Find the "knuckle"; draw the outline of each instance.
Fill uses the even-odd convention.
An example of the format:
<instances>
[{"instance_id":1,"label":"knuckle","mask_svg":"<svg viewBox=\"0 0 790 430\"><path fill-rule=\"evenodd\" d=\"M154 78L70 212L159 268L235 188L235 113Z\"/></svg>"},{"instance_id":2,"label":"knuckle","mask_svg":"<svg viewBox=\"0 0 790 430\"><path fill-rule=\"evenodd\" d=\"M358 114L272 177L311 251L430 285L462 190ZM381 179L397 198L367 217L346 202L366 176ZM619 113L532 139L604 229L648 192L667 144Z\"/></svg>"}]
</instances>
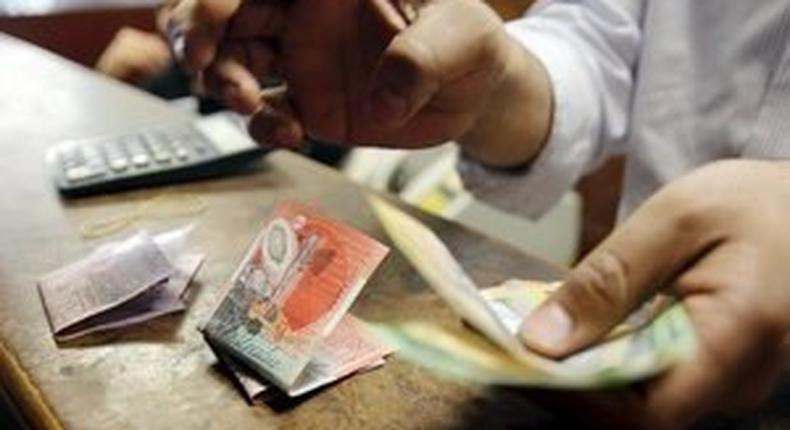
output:
<instances>
[{"instance_id":1,"label":"knuckle","mask_svg":"<svg viewBox=\"0 0 790 430\"><path fill-rule=\"evenodd\" d=\"M711 202L704 197L696 193L692 194L685 190L679 192L675 192L665 203L670 206L668 212L675 214L671 219L673 230L681 234L692 234L697 233L710 226L709 215L712 209Z\"/></svg>"},{"instance_id":2,"label":"knuckle","mask_svg":"<svg viewBox=\"0 0 790 430\"><path fill-rule=\"evenodd\" d=\"M592 300L605 307L619 307L627 303L629 299L628 284L628 267L624 260L612 251L603 250L594 253L576 270L569 276L569 283L576 286L587 300Z\"/></svg>"},{"instance_id":3,"label":"knuckle","mask_svg":"<svg viewBox=\"0 0 790 430\"><path fill-rule=\"evenodd\" d=\"M440 59L434 49L429 45L415 37L404 35L399 35L394 39L391 54L391 65L394 69L391 76L402 79L405 84L413 86L422 82L427 82L435 78L440 78Z\"/></svg>"},{"instance_id":4,"label":"knuckle","mask_svg":"<svg viewBox=\"0 0 790 430\"><path fill-rule=\"evenodd\" d=\"M710 237L711 233L720 234L722 225L730 225L738 219L743 207L732 198L733 180L738 174L739 162L722 161L707 165L678 180L659 192L654 200L659 209L668 215L675 229L680 233L690 233Z\"/></svg>"}]
</instances>

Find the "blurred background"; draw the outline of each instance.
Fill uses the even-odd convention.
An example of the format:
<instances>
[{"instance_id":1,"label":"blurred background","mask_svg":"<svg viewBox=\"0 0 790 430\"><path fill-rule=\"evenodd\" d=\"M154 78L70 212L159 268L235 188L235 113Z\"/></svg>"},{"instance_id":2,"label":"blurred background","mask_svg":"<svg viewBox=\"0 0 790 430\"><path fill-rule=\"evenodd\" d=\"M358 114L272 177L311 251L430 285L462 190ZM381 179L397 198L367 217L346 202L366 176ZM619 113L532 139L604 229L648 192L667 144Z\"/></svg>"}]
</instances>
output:
<instances>
[{"instance_id":1,"label":"blurred background","mask_svg":"<svg viewBox=\"0 0 790 430\"><path fill-rule=\"evenodd\" d=\"M306 150L306 155L338 169L349 178L371 187L392 192L432 213L452 219L512 245L561 264L571 264L603 238L613 225L622 172L622 160L615 159L584 179L549 213L538 221L530 221L502 212L477 201L464 190L454 170L457 151L451 144L425 151L410 152L364 149L348 152L316 143ZM172 63L168 48L155 32L155 12L158 0L0 0L0 31L41 46L86 67L173 102L178 108L210 112L220 108L209 101L191 99L185 77ZM515 19L528 9L532 0L488 0L504 19ZM23 428L6 395L0 389L0 429Z\"/></svg>"}]
</instances>

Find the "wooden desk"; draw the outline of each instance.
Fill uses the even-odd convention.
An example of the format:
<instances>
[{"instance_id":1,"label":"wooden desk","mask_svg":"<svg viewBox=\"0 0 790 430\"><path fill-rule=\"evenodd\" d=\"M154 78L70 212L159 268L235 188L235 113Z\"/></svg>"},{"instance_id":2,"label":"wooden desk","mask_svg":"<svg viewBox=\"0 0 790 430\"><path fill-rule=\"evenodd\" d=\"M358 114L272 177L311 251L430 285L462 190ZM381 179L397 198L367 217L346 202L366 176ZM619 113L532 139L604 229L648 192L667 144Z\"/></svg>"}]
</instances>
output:
<instances>
[{"instance_id":1,"label":"wooden desk","mask_svg":"<svg viewBox=\"0 0 790 430\"><path fill-rule=\"evenodd\" d=\"M72 201L60 200L43 167L44 148L60 139L131 130L140 125L185 119L154 98L113 82L19 41L0 36L0 179L0 372L0 378L28 419L36 428L105 429L358 429L444 429L565 428L574 414L540 407L519 390L492 389L444 381L395 357L379 370L343 381L297 404L279 410L248 406L226 378L214 368L215 359L196 332L255 234L260 221L279 198L321 203L327 212L388 243L365 203L361 190L333 171L291 153L275 153L242 176L176 186L177 190L199 193L209 204L208 212L187 220L149 221L140 226L156 231L190 222L197 223L194 245L209 255L198 277L197 294L186 315L165 318L124 331L93 338L79 346L58 347L53 340L34 283L39 275L83 256L97 244L82 239L77 230L84 221L126 211L140 201L163 192L157 189ZM449 310L435 296L395 249L354 305L353 312L367 319L419 318L455 321ZM430 225L443 237L470 272L483 285L503 281L509 276L546 279L558 276L561 270L537 259L524 256L455 225L426 217ZM745 424L760 423L766 428L788 428L787 390Z\"/></svg>"}]
</instances>

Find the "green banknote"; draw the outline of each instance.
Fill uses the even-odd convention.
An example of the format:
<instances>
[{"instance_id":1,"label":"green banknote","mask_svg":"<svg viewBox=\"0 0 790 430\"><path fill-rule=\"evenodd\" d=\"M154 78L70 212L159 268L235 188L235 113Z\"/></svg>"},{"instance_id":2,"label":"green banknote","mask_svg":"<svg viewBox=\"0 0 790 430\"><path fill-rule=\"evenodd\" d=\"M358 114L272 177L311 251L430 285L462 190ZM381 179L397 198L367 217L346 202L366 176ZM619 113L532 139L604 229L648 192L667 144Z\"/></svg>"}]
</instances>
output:
<instances>
[{"instance_id":1,"label":"green banknote","mask_svg":"<svg viewBox=\"0 0 790 430\"><path fill-rule=\"evenodd\" d=\"M614 330L598 344L560 360L551 359L527 349L518 339L517 331L526 316L559 287L558 283L513 280L495 288L480 290L437 236L420 222L381 199L373 197L371 203L379 219L394 243L432 287L469 326L448 327L421 321L376 324L374 329L380 338L397 348L402 356L445 375L485 383L507 385L522 385L574 389L597 388L634 382L657 374L693 355L696 343L693 328L682 306L664 297L658 297L647 304Z\"/></svg>"}]
</instances>

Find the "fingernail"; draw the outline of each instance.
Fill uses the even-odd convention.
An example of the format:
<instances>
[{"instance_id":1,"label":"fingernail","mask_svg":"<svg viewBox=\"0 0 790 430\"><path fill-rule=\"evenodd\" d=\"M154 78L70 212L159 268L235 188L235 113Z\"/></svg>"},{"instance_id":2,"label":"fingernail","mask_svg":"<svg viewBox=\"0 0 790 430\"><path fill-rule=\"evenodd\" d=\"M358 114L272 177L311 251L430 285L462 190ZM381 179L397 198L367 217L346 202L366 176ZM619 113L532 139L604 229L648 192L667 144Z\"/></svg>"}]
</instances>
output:
<instances>
[{"instance_id":1,"label":"fingernail","mask_svg":"<svg viewBox=\"0 0 790 430\"><path fill-rule=\"evenodd\" d=\"M373 92L370 112L373 120L382 122L386 124L390 124L398 122L407 115L407 103L406 99L396 93L391 89L387 87L382 87Z\"/></svg>"},{"instance_id":2,"label":"fingernail","mask_svg":"<svg viewBox=\"0 0 790 430\"><path fill-rule=\"evenodd\" d=\"M184 24L172 17L167 22L166 35L172 52L177 62L183 63L185 59L186 33L186 28Z\"/></svg>"},{"instance_id":3,"label":"fingernail","mask_svg":"<svg viewBox=\"0 0 790 430\"><path fill-rule=\"evenodd\" d=\"M573 328L573 321L563 307L557 303L550 303L540 308L527 318L522 327L522 337L526 343L551 348L562 342L570 335Z\"/></svg>"}]
</instances>

